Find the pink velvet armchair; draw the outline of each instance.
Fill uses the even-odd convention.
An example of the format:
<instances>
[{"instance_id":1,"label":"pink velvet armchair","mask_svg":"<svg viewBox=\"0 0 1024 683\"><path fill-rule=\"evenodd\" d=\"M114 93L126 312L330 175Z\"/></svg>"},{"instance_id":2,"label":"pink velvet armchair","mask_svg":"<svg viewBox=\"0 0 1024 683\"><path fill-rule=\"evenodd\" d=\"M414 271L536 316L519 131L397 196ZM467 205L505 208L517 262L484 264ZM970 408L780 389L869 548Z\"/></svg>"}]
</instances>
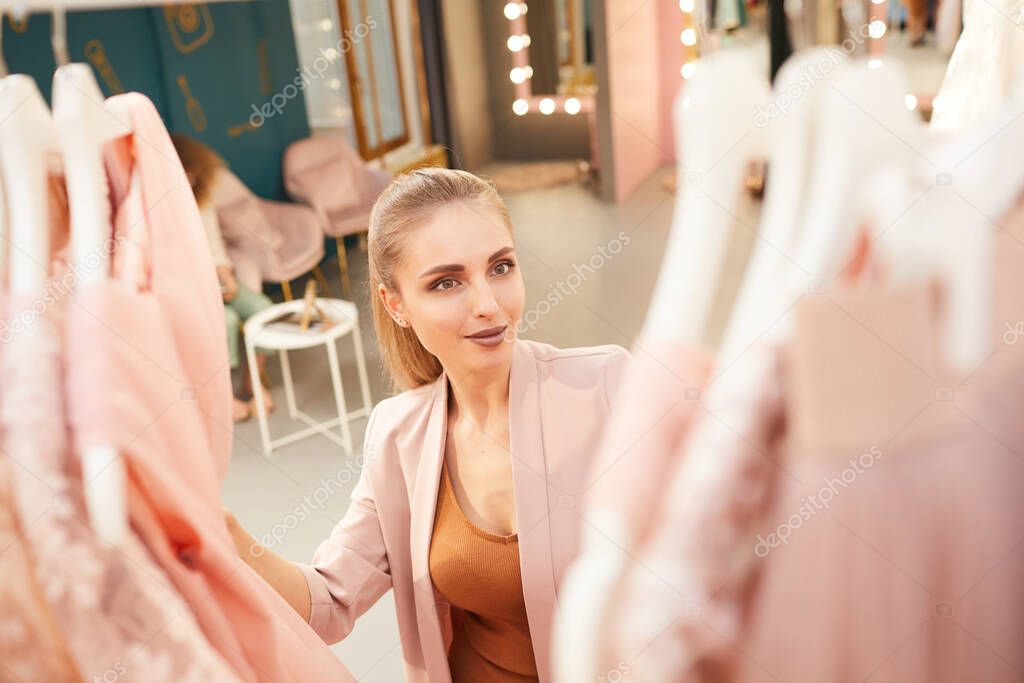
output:
<instances>
[{"instance_id":1,"label":"pink velvet armchair","mask_svg":"<svg viewBox=\"0 0 1024 683\"><path fill-rule=\"evenodd\" d=\"M263 281L275 281L281 284L286 299L292 299L290 281L313 269L324 256L323 236L320 219L310 207L258 198L231 170L222 169L215 182L212 198L217 210L225 243L239 280L254 291L261 291Z\"/></svg>"},{"instance_id":2,"label":"pink velvet armchair","mask_svg":"<svg viewBox=\"0 0 1024 683\"><path fill-rule=\"evenodd\" d=\"M358 154L343 138L334 135L303 139L292 144L285 150L283 170L286 190L291 197L308 205L318 216L325 235L335 239L344 295L348 297L351 291L344 237L368 230L370 211L377 197L391 180L388 173L369 167Z\"/></svg>"}]
</instances>

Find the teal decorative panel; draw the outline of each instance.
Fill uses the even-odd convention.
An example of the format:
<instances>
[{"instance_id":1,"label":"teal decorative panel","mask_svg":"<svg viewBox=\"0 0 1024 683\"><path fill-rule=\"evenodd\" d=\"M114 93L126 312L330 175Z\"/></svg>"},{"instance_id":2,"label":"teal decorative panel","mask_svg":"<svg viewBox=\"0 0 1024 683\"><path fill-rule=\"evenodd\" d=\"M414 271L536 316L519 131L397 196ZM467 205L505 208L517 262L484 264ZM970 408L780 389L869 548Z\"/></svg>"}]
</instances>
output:
<instances>
[{"instance_id":1,"label":"teal decorative panel","mask_svg":"<svg viewBox=\"0 0 1024 683\"><path fill-rule=\"evenodd\" d=\"M190 134L218 151L242 179L261 197L284 199L281 160L286 145L309 134L303 93L293 82L299 70L287 0L260 0L252 2L232 2L75 13L68 14L68 43L72 60L90 63L105 95L137 90L152 98L170 130ZM21 23L4 18L3 49L11 71L34 76L49 101L54 64L50 40L50 15L38 14ZM253 116L254 111L270 112L270 116Z\"/></svg>"}]
</instances>

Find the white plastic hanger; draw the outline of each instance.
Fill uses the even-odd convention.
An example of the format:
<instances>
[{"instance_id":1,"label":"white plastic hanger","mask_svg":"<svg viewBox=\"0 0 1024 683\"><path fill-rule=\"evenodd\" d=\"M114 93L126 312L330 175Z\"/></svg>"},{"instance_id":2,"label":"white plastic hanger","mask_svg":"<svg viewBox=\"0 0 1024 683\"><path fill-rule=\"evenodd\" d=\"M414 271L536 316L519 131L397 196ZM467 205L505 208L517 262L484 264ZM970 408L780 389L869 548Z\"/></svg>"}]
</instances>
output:
<instances>
[{"instance_id":1,"label":"white plastic hanger","mask_svg":"<svg viewBox=\"0 0 1024 683\"><path fill-rule=\"evenodd\" d=\"M702 60L695 75L678 94L674 108L677 155L677 199L672 228L657 284L641 336L646 340L666 340L697 344L703 335L738 204L743 191L743 180L751 160L764 157L764 131L756 126L757 105L767 101L768 85L747 54L726 51ZM581 552L563 582L554 636L556 680L566 683L598 680L602 668L602 643L612 608L614 587L625 571L633 533L615 510L592 510L589 524L582 525Z\"/></svg>"},{"instance_id":2,"label":"white plastic hanger","mask_svg":"<svg viewBox=\"0 0 1024 683\"><path fill-rule=\"evenodd\" d=\"M814 278L829 283L836 277L851 253L860 218L864 192L874 169L893 164L908 168L921 154L927 130L906 107L905 97L908 90L901 66L893 59L881 64L858 60L841 64L823 94L820 118L821 125L809 203L805 216L800 249L795 260ZM809 282L805 274L799 274L791 283L790 296L798 296L808 291Z\"/></svg>"},{"instance_id":3,"label":"white plastic hanger","mask_svg":"<svg viewBox=\"0 0 1024 683\"><path fill-rule=\"evenodd\" d=\"M114 235L110 215L109 187L102 156L103 144L130 132L106 107L104 98L90 67L82 63L68 64L66 40L66 16L62 7L53 12L54 53L58 66L53 78L53 116L63 157L69 204L73 258L76 264L99 263L95 268L78 267L80 275L79 286L107 279ZM81 455L85 502L92 528L109 543L120 544L128 533L125 466L113 444L97 444L86 449Z\"/></svg>"},{"instance_id":4,"label":"white plastic hanger","mask_svg":"<svg viewBox=\"0 0 1024 683\"><path fill-rule=\"evenodd\" d=\"M48 155L56 151L56 132L49 109L33 79L28 75L14 74L6 77L0 84L0 118L4 123L0 128L0 164L8 196L17 200L9 203L9 235L10 243L9 266L10 290L13 294L33 297L43 295L49 277L50 243L47 173Z\"/></svg>"},{"instance_id":5,"label":"white plastic hanger","mask_svg":"<svg viewBox=\"0 0 1024 683\"><path fill-rule=\"evenodd\" d=\"M727 248L730 231L743 189L742 181L751 160L764 157L766 149L765 130L755 125L757 106L768 100L767 80L758 71L748 54L738 51L716 53L702 61L695 74L677 98L675 108L678 165L677 180L679 191L671 232L642 333L644 339L682 341L689 344L698 344L705 329L717 281Z\"/></svg>"},{"instance_id":6,"label":"white plastic hanger","mask_svg":"<svg viewBox=\"0 0 1024 683\"><path fill-rule=\"evenodd\" d=\"M811 178L811 165L819 120L817 115L822 93L828 83L827 78L806 80L816 72L809 68L824 63L834 51L828 48L815 48L793 55L777 73L772 95L778 103L788 98L789 107L767 125L771 142L764 208L756 242L718 354L720 367L726 367L780 316L789 305L772 296L789 271L799 266L791 261L799 242ZM800 92L799 97L793 97L792 92Z\"/></svg>"}]
</instances>

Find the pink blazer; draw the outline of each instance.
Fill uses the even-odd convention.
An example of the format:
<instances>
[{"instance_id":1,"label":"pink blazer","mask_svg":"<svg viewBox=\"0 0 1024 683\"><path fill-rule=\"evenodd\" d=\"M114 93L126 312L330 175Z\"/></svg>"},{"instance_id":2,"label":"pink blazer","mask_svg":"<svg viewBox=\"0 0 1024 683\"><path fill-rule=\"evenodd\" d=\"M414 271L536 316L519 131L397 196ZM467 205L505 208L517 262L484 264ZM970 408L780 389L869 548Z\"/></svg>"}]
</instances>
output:
<instances>
[{"instance_id":1,"label":"pink blazer","mask_svg":"<svg viewBox=\"0 0 1024 683\"><path fill-rule=\"evenodd\" d=\"M444 374L433 383L387 399L375 406L367 427L364 451L367 460L346 515L317 550L311 565L300 565L306 575L312 600L311 625L327 642L337 642L350 632L356 619L389 589L393 588L406 668L406 680L412 683L451 682L446 652L451 640L450 606L433 588L428 561L447 423L447 378ZM592 454L596 453L602 428L629 354L619 346L561 349L542 343L518 340L514 345L510 377L510 439L524 596L540 681L551 681L549 641L560 580L577 551L580 505Z\"/></svg>"}]
</instances>

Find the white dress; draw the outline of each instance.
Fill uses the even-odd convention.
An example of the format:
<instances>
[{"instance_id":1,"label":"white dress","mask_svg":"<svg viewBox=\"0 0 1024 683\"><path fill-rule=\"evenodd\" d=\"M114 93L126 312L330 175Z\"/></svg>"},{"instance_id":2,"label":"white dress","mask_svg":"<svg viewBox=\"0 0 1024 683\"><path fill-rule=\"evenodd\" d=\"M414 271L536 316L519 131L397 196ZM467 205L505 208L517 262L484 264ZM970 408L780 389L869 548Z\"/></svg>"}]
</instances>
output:
<instances>
[{"instance_id":1,"label":"white dress","mask_svg":"<svg viewBox=\"0 0 1024 683\"><path fill-rule=\"evenodd\" d=\"M1024 74L1024 0L964 0L964 29L954 49L937 99L931 122L934 128L944 130L961 129L998 110L1009 98Z\"/></svg>"}]
</instances>

